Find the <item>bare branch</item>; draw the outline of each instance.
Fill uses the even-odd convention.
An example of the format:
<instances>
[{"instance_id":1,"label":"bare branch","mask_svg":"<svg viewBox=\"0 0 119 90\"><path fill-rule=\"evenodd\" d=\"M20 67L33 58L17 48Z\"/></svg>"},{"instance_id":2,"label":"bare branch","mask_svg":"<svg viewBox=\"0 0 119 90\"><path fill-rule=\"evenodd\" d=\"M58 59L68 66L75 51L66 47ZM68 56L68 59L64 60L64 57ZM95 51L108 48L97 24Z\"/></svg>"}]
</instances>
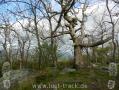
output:
<instances>
[{"instance_id":1,"label":"bare branch","mask_svg":"<svg viewBox=\"0 0 119 90\"><path fill-rule=\"evenodd\" d=\"M112 39L112 36L109 37L103 40L101 40L90 44L88 43L88 44L80 44L78 46L81 46L81 47L95 47L103 44L109 41ZM77 46L77 45L76 46Z\"/></svg>"}]
</instances>

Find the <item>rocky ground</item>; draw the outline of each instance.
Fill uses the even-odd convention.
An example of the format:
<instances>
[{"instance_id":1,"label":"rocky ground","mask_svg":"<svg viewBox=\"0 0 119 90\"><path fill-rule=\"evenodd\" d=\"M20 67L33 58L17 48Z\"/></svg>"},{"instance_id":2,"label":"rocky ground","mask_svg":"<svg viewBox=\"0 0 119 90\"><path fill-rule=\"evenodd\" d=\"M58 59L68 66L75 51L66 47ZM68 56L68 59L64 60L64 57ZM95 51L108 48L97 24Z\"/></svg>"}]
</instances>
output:
<instances>
[{"instance_id":1,"label":"rocky ground","mask_svg":"<svg viewBox=\"0 0 119 90\"><path fill-rule=\"evenodd\" d=\"M32 72L28 70L11 70L10 76L10 80L11 86L12 87L17 83L18 83L22 80L28 76L32 74ZM4 89L3 82L4 78L2 76L0 79L0 90L9 90L5 88Z\"/></svg>"}]
</instances>

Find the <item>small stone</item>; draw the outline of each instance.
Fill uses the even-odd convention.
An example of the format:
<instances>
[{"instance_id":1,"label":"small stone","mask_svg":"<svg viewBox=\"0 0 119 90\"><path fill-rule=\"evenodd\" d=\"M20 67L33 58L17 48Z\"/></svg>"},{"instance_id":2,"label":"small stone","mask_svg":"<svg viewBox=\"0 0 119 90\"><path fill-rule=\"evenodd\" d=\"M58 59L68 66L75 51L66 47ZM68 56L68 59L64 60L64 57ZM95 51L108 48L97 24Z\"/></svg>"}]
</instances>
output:
<instances>
[{"instance_id":1,"label":"small stone","mask_svg":"<svg viewBox=\"0 0 119 90\"><path fill-rule=\"evenodd\" d=\"M75 69L69 68L65 68L64 67L63 72L75 72L77 70Z\"/></svg>"}]
</instances>

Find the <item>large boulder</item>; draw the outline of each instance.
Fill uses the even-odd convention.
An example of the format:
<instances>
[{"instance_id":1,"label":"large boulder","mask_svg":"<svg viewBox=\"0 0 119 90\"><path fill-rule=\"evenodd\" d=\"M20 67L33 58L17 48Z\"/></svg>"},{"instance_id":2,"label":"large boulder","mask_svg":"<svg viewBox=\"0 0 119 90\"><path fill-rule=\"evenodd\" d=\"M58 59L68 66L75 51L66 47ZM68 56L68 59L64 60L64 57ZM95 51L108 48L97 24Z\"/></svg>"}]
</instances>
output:
<instances>
[{"instance_id":1,"label":"large boulder","mask_svg":"<svg viewBox=\"0 0 119 90\"><path fill-rule=\"evenodd\" d=\"M6 73L6 72L10 71L10 63L6 61L6 62L3 63L2 68L2 74Z\"/></svg>"},{"instance_id":2,"label":"large boulder","mask_svg":"<svg viewBox=\"0 0 119 90\"><path fill-rule=\"evenodd\" d=\"M20 81L27 77L28 76L32 74L32 72L30 72L27 70L11 70L10 73L10 81L11 87L12 87L17 84L21 82ZM4 88L3 82L4 84L3 80L4 82L4 77L1 77L0 80L0 90L6 90L6 88Z\"/></svg>"}]
</instances>

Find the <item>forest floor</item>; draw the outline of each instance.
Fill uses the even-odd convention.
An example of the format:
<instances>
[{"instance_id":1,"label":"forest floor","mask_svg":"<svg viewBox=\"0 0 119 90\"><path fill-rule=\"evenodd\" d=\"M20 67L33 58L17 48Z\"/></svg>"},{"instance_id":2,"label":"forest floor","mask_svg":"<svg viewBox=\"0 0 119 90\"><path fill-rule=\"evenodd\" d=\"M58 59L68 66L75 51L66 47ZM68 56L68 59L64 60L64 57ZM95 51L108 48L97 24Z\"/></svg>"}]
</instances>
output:
<instances>
[{"instance_id":1,"label":"forest floor","mask_svg":"<svg viewBox=\"0 0 119 90\"><path fill-rule=\"evenodd\" d=\"M113 80L116 81L116 84L114 89L111 90L119 90L119 78L117 74L117 77L113 77L109 76L109 75L108 71L99 69L100 68L85 68L81 69L78 71L66 72L62 70L53 69L55 70L52 69L52 68L48 68L41 71L38 71L34 72L34 74L28 76L13 87L12 86L11 90L109 90L108 87L108 82L109 80ZM54 89L51 88L54 87Z\"/></svg>"}]
</instances>

